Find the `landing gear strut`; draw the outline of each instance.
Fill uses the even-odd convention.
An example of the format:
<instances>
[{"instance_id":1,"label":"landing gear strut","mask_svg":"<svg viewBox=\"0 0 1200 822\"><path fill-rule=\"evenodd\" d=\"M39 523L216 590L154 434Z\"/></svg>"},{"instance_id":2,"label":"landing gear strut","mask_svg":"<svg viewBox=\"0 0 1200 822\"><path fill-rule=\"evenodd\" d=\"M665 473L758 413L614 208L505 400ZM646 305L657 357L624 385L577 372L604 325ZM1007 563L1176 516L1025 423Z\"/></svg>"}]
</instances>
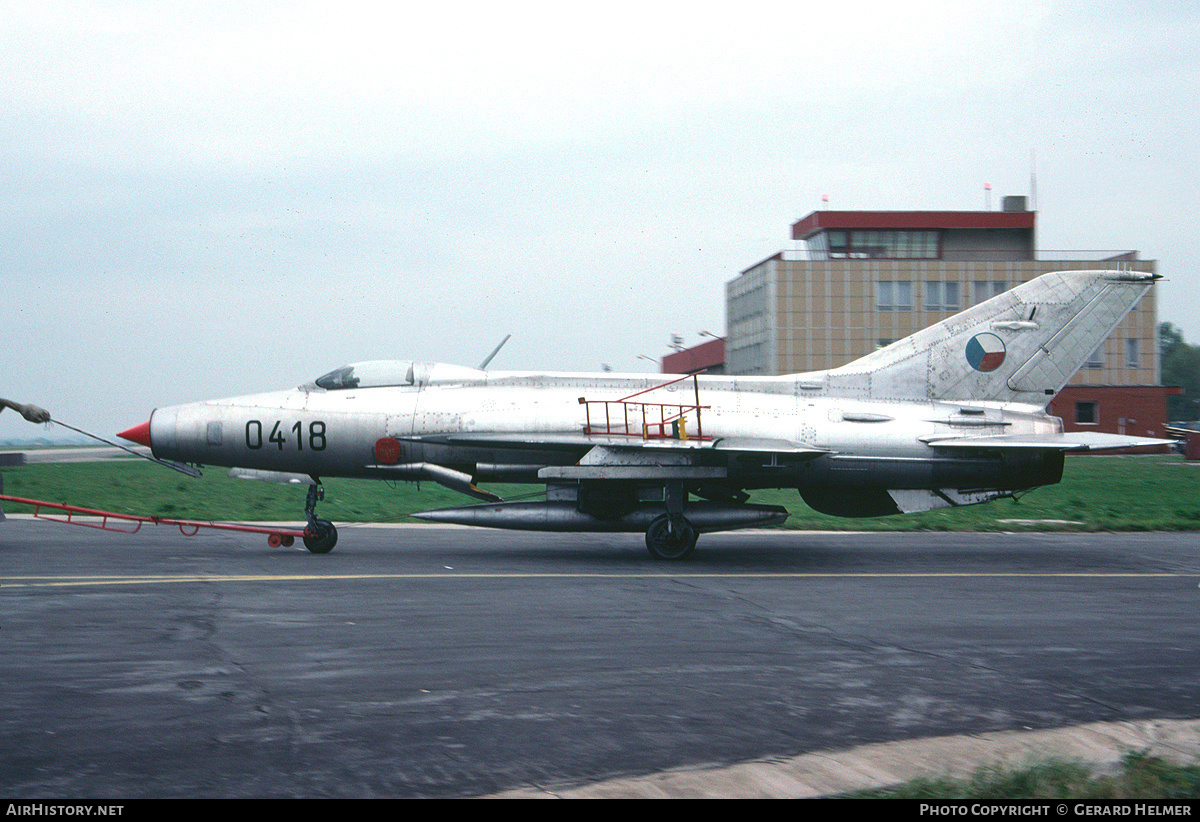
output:
<instances>
[{"instance_id":1,"label":"landing gear strut","mask_svg":"<svg viewBox=\"0 0 1200 822\"><path fill-rule=\"evenodd\" d=\"M323 488L319 484L309 485L305 511L307 522L303 538L304 544L309 551L316 554L322 554L329 553L337 543L337 529L330 521L316 518L315 511L316 503L324 498Z\"/></svg>"}]
</instances>

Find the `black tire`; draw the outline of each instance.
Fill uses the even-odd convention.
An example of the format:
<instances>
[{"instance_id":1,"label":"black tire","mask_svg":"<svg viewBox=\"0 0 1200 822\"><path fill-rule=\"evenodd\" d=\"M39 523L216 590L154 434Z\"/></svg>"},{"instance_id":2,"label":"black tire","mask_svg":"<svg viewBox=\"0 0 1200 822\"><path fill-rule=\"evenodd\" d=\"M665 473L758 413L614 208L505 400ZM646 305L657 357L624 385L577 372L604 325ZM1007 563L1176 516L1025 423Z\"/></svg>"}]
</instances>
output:
<instances>
[{"instance_id":1,"label":"black tire","mask_svg":"<svg viewBox=\"0 0 1200 822\"><path fill-rule=\"evenodd\" d=\"M317 519L305 531L303 539L306 548L313 554L325 554L330 552L337 543L337 529L331 522Z\"/></svg>"},{"instance_id":2,"label":"black tire","mask_svg":"<svg viewBox=\"0 0 1200 822\"><path fill-rule=\"evenodd\" d=\"M646 533L646 544L649 551L656 559L673 561L687 558L694 551L698 538L698 532L683 516L677 519L673 531L669 526L669 516L664 514L653 521Z\"/></svg>"}]
</instances>

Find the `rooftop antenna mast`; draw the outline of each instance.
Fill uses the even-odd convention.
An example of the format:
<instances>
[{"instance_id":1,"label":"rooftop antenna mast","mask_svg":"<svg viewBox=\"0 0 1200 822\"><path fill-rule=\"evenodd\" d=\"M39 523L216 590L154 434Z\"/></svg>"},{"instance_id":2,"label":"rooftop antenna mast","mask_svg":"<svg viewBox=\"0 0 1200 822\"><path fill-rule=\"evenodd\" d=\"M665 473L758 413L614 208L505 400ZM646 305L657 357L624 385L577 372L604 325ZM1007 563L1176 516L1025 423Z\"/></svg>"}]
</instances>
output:
<instances>
[{"instance_id":1,"label":"rooftop antenna mast","mask_svg":"<svg viewBox=\"0 0 1200 822\"><path fill-rule=\"evenodd\" d=\"M1036 170L1036 160L1035 149L1031 148L1030 155L1031 168L1030 181L1030 196L1029 211L1037 211L1037 193Z\"/></svg>"}]
</instances>

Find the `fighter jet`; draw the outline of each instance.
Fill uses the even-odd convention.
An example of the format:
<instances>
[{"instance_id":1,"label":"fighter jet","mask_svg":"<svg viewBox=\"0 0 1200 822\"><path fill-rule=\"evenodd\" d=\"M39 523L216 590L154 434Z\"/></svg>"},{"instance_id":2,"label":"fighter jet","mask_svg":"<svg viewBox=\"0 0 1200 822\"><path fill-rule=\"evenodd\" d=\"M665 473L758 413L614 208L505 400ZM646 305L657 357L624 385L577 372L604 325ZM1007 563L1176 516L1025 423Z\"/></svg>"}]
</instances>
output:
<instances>
[{"instance_id":1,"label":"fighter jet","mask_svg":"<svg viewBox=\"0 0 1200 822\"><path fill-rule=\"evenodd\" d=\"M1166 440L1099 434L1064 433L1061 420L1046 413L1046 406L1158 277L1122 269L1048 273L871 354L831 370L771 377L507 372L409 361L370 361L343 366L294 389L155 409L150 420L119 435L150 447L157 459L232 468L230 475L309 484L304 542L314 554L333 549L337 528L315 515L322 478L347 477L436 482L485 502L416 514L432 521L525 530L643 532L652 556L675 561L693 553L699 533L783 522L786 509L749 503L750 491L793 487L811 508L843 517L890 515L980 503L1060 482L1067 452L1169 444ZM545 500L503 501L480 485L500 481L545 484Z\"/></svg>"}]
</instances>

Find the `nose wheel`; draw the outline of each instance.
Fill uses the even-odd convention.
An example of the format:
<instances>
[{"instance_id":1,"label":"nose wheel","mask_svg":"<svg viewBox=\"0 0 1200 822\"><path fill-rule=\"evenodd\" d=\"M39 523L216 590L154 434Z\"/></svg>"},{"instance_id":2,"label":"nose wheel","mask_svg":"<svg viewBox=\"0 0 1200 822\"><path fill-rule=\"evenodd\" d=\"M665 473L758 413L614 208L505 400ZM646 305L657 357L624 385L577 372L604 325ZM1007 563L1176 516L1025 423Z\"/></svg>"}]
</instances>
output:
<instances>
[{"instance_id":1,"label":"nose wheel","mask_svg":"<svg viewBox=\"0 0 1200 822\"><path fill-rule=\"evenodd\" d=\"M322 554L329 553L337 543L337 531L335 526L327 520L313 519L306 528L303 538L306 549L315 554Z\"/></svg>"},{"instance_id":2,"label":"nose wheel","mask_svg":"<svg viewBox=\"0 0 1200 822\"><path fill-rule=\"evenodd\" d=\"M318 554L329 553L337 543L337 529L330 521L317 518L315 514L316 503L324 498L323 488L319 484L309 485L305 511L307 522L303 538L305 546L311 553Z\"/></svg>"}]
</instances>

